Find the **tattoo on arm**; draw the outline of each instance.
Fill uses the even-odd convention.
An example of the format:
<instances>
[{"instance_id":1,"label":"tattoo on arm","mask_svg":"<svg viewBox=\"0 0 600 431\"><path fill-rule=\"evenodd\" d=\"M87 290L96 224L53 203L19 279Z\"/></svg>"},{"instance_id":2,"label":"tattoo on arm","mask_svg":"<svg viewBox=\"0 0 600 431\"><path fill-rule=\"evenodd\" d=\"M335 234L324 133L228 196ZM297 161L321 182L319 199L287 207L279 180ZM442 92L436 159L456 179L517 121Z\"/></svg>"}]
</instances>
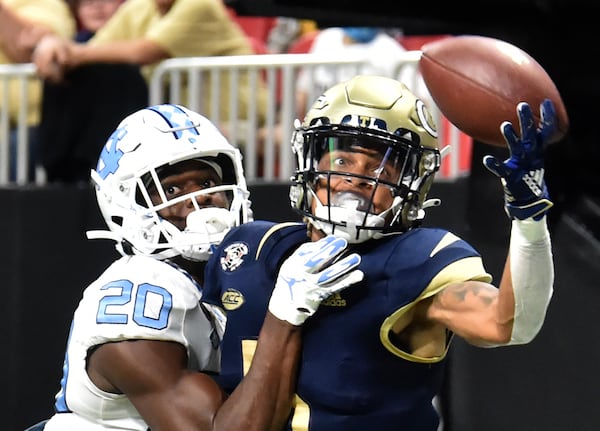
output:
<instances>
[{"instance_id":1,"label":"tattoo on arm","mask_svg":"<svg viewBox=\"0 0 600 431\"><path fill-rule=\"evenodd\" d=\"M495 300L497 295L491 292L489 288L486 286L476 282L466 282L454 287L445 288L444 292L452 296L452 301L464 303L471 297L478 299L486 306L491 305Z\"/></svg>"}]
</instances>

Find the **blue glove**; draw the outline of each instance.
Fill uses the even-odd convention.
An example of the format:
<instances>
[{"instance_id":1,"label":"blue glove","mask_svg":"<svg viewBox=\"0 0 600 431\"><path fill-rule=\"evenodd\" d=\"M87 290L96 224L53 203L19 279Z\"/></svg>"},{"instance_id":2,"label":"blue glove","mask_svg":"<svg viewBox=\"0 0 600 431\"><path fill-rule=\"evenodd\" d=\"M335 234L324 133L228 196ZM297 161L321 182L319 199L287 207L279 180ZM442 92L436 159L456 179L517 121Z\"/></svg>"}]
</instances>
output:
<instances>
[{"instance_id":1,"label":"blue glove","mask_svg":"<svg viewBox=\"0 0 600 431\"><path fill-rule=\"evenodd\" d=\"M510 151L510 157L503 162L499 162L494 156L488 155L484 157L483 162L486 168L501 179L505 194L505 210L510 218L522 220L530 218L539 221L553 204L550 200L544 178L544 149L555 129L557 120L552 100L546 99L540 106L540 113L541 121L537 128L530 106L525 101L518 104L517 109L522 137L518 137L511 123L507 121L502 123L501 129Z\"/></svg>"}]
</instances>

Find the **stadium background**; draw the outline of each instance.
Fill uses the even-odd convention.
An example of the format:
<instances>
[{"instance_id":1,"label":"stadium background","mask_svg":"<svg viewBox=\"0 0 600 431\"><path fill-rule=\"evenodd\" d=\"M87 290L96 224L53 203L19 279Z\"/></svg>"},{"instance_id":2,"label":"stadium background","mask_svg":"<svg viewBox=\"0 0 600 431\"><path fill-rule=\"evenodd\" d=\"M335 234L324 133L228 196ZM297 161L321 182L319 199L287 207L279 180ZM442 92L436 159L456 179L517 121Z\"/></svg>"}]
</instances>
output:
<instances>
[{"instance_id":1,"label":"stadium background","mask_svg":"<svg viewBox=\"0 0 600 431\"><path fill-rule=\"evenodd\" d=\"M600 298L600 244L592 231L578 222L575 212L565 213L553 224L553 244L556 266L555 292L543 330L530 345L497 349L475 349L456 339L452 345L443 402L446 422L445 431L537 431L595 431L600 429L600 348L595 342L596 315ZM110 242L85 240L85 230L104 228L91 187L20 186L0 188L0 237L4 241L0 251L0 276L4 293L0 311L6 318L0 367L3 371L2 429L19 431L50 414L61 376L64 346L71 316L83 289L116 255ZM557 81L577 128L585 123L586 131L595 132L586 124L593 113L581 107L598 93L592 69L585 65L586 58L572 49L591 38L590 18L596 16L600 6L580 0L562 1L495 1L486 3L487 16L473 20L472 3L456 1L415 3L371 1L350 7L347 2L272 1L229 1L241 15L292 16L317 20L320 25L374 25L402 27L406 35L475 33L503 38L531 52ZM499 280L505 256L509 225L502 210L502 196L498 181L480 167L481 156L491 148L475 143L471 175L455 182L435 184L430 196L442 197L442 207L429 209L427 224L442 225L470 241L482 252L489 271ZM296 219L288 204L286 183L255 183L250 185L256 218L279 220ZM577 13L577 19L565 20L566 12ZM581 159L591 155L581 150Z\"/></svg>"}]
</instances>

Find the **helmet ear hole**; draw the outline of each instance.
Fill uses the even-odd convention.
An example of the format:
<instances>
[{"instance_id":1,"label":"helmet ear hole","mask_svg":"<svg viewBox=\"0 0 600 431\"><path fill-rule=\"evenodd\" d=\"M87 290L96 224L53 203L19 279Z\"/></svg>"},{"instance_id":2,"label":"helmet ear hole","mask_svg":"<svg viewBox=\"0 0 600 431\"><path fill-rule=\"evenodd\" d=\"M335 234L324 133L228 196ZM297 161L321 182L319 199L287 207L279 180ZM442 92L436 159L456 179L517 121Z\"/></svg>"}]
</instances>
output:
<instances>
[{"instance_id":1,"label":"helmet ear hole","mask_svg":"<svg viewBox=\"0 0 600 431\"><path fill-rule=\"evenodd\" d=\"M124 254L128 255L132 255L135 254L134 250L135 250L133 246L130 242L125 239L123 239L120 245L121 248Z\"/></svg>"},{"instance_id":2,"label":"helmet ear hole","mask_svg":"<svg viewBox=\"0 0 600 431\"><path fill-rule=\"evenodd\" d=\"M135 202L139 205L143 207L148 207L148 204L147 204L142 191L139 187L136 187L135 198ZM150 184L150 180L145 179L147 178L142 178L143 183L146 184ZM147 188L150 193L150 190L155 187L154 186L148 187ZM146 174L145 177L150 177L150 174Z\"/></svg>"},{"instance_id":3,"label":"helmet ear hole","mask_svg":"<svg viewBox=\"0 0 600 431\"><path fill-rule=\"evenodd\" d=\"M235 184L237 179L236 178L235 170L232 159L224 154L218 154L215 159L216 163L220 166L222 170L223 176L222 180L224 184Z\"/></svg>"}]
</instances>

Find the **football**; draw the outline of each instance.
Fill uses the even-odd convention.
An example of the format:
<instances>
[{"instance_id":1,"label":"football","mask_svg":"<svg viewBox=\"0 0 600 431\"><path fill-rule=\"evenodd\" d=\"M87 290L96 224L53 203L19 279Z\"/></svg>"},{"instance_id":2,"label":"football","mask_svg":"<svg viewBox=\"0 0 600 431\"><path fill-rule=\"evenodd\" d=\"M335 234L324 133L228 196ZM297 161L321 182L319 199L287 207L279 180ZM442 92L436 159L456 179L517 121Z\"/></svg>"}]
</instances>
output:
<instances>
[{"instance_id":1,"label":"football","mask_svg":"<svg viewBox=\"0 0 600 431\"><path fill-rule=\"evenodd\" d=\"M516 132L520 133L519 123L515 108L520 101L529 102L538 123L540 105L545 98L550 98L554 103L558 121L555 134L551 138L551 142L557 141L566 134L569 124L568 115L560 94L553 81L541 65L525 51L507 42L494 38L470 35L446 37L426 44L421 48L422 53L419 62L419 69L432 98L444 116L459 129L477 141L506 148L506 143L500 131L500 126L503 121L511 121Z\"/></svg>"}]
</instances>

